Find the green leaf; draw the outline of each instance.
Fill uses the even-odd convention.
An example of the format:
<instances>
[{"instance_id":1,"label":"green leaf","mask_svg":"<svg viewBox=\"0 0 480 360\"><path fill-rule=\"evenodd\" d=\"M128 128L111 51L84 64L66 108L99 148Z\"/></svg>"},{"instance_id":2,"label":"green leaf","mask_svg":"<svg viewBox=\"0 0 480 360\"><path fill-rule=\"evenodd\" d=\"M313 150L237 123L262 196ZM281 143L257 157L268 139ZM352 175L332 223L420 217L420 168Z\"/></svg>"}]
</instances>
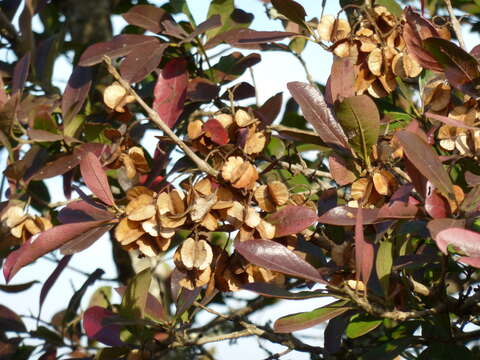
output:
<instances>
[{"instance_id":1,"label":"green leaf","mask_svg":"<svg viewBox=\"0 0 480 360\"><path fill-rule=\"evenodd\" d=\"M408 338L403 338L391 340L389 339L387 342L375 347L371 350L366 353L361 355L357 360L376 360L380 359L385 360L392 360L402 353L405 349L413 344L415 340L414 337L406 337Z\"/></svg>"},{"instance_id":2,"label":"green leaf","mask_svg":"<svg viewBox=\"0 0 480 360\"><path fill-rule=\"evenodd\" d=\"M121 314L127 317L132 318L144 318L146 304L152 276L149 267L135 276L128 285L126 290L122 299L121 310Z\"/></svg>"},{"instance_id":3,"label":"green leaf","mask_svg":"<svg viewBox=\"0 0 480 360\"><path fill-rule=\"evenodd\" d=\"M243 10L235 9L234 0L212 0L208 10L207 19L214 15L220 15L222 26L212 29L206 32L207 38L210 39L226 31L241 28L246 28L250 25L253 20L253 15L245 12Z\"/></svg>"},{"instance_id":4,"label":"green leaf","mask_svg":"<svg viewBox=\"0 0 480 360\"><path fill-rule=\"evenodd\" d=\"M109 286L104 286L97 289L96 290L91 297L89 303L88 308L95 306L99 306L105 308L106 308L110 305L110 301L112 294L112 288Z\"/></svg>"},{"instance_id":5,"label":"green leaf","mask_svg":"<svg viewBox=\"0 0 480 360\"><path fill-rule=\"evenodd\" d=\"M283 141L277 138L273 137L271 137L270 141L266 148L266 153L270 156L275 156L276 158L280 158L285 155L286 147Z\"/></svg>"},{"instance_id":6,"label":"green leaf","mask_svg":"<svg viewBox=\"0 0 480 360\"><path fill-rule=\"evenodd\" d=\"M361 314L357 314L352 317L346 329L346 333L347 337L352 339L360 337L366 334L380 326L383 320L374 318L368 315Z\"/></svg>"},{"instance_id":7,"label":"green leaf","mask_svg":"<svg viewBox=\"0 0 480 360\"><path fill-rule=\"evenodd\" d=\"M336 106L336 116L347 136L350 144L359 155L369 164L369 158L372 148L377 142L380 126L380 117L377 107L371 98L366 95L361 95L347 98Z\"/></svg>"},{"instance_id":8,"label":"green leaf","mask_svg":"<svg viewBox=\"0 0 480 360\"><path fill-rule=\"evenodd\" d=\"M289 315L277 319L274 325L274 331L281 333L288 333L312 327L316 325L340 315L351 308L345 305L349 302L346 299L341 301L337 301L309 312L305 312Z\"/></svg>"},{"instance_id":9,"label":"green leaf","mask_svg":"<svg viewBox=\"0 0 480 360\"><path fill-rule=\"evenodd\" d=\"M376 0L375 3L376 5L380 5L385 7L391 13L397 17L401 17L403 13L402 7L394 0Z\"/></svg>"},{"instance_id":10,"label":"green leaf","mask_svg":"<svg viewBox=\"0 0 480 360\"><path fill-rule=\"evenodd\" d=\"M376 272L384 293L386 295L388 294L389 284L391 270L393 263L392 248L393 246L391 241L385 240L386 241L381 241L378 250L376 260Z\"/></svg>"}]
</instances>

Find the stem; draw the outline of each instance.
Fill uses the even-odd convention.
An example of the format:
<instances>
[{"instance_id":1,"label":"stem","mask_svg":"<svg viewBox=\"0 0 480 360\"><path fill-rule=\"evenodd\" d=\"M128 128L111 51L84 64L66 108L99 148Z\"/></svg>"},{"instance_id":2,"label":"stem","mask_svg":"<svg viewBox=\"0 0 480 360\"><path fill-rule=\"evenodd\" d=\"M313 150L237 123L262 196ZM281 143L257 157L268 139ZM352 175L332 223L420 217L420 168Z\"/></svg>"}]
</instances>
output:
<instances>
[{"instance_id":1,"label":"stem","mask_svg":"<svg viewBox=\"0 0 480 360\"><path fill-rule=\"evenodd\" d=\"M113 66L111 58L104 56L103 59L107 66L107 68L110 73L126 90L130 94L135 98L137 102L147 113L149 117L157 126L181 148L184 152L198 167L202 171L214 177L218 176L219 172L195 154L165 123L160 117L157 112L144 102L144 101L130 85L127 81L123 79L115 67Z\"/></svg>"},{"instance_id":2,"label":"stem","mask_svg":"<svg viewBox=\"0 0 480 360\"><path fill-rule=\"evenodd\" d=\"M448 11L453 28L454 31L457 37L459 43L462 49L466 50L465 42L464 42L461 30L461 26L459 22L454 13L453 8L451 2L451 0L444 0L445 3Z\"/></svg>"}]
</instances>

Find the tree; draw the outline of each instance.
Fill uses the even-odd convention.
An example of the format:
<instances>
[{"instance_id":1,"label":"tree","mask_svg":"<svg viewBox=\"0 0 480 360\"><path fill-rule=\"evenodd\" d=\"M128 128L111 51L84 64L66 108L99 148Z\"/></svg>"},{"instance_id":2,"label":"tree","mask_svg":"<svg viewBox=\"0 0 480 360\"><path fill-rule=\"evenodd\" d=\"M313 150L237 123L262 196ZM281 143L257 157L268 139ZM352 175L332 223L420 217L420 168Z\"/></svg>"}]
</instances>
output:
<instances>
[{"instance_id":1,"label":"tree","mask_svg":"<svg viewBox=\"0 0 480 360\"><path fill-rule=\"evenodd\" d=\"M8 182L7 198L1 205L2 237L0 249L3 273L7 282L34 261L57 250L62 256L56 268L41 287L40 306L71 258L109 232L118 273L116 289L96 285L103 274L100 264L52 321L38 320L38 329L28 332L20 315L0 304L0 357L19 360L41 355L41 359L68 358L101 359L216 358L204 345L253 335L285 347L270 360L294 350L321 359L441 359L460 355L466 359L479 358L478 273L480 266L479 201L480 187L478 107L480 71L478 46L468 51L450 1L423 3L421 11L386 0L374 2L341 1L343 17L324 15L318 20L307 15L300 4L292 0L264 1L271 20L282 21L285 31L257 31L249 28L254 16L234 6L233 0L212 0L206 21L196 24L185 0L171 0L159 8L144 1L134 6L131 1L54 2L26 0L21 10L19 1L5 1L0 12L2 46L17 58L3 63L0 93L0 141L9 158L3 179ZM291 82L283 114L283 94L275 94L262 105L254 103L255 87L247 82L231 83L262 59L257 51L245 56L234 48L287 52L305 64L301 54L306 45L322 47L335 58L327 84ZM252 315L282 299L307 299L331 298L329 305L273 319L273 326L255 324ZM52 85L51 77L56 58L68 55L76 65L63 92ZM241 288L257 293L257 297L227 314L214 311L210 304L223 304ZM302 341L294 332L327 322L323 344ZM167 276L153 268L137 269L135 258L164 259L174 257ZM96 32L93 14L121 14L130 25L112 39L109 16L102 16ZM61 176L66 202L52 204L45 179ZM140 142L150 128L163 130L153 155L144 150ZM79 306L89 286L98 286L86 309ZM1 286L0 291L22 292L32 283ZM460 11L478 15L478 5L458 3ZM39 14L45 30L32 32L32 17ZM200 325L198 315L207 312L215 318ZM112 290L121 295L121 303L112 303ZM11 19L20 10L18 29Z\"/></svg>"}]
</instances>

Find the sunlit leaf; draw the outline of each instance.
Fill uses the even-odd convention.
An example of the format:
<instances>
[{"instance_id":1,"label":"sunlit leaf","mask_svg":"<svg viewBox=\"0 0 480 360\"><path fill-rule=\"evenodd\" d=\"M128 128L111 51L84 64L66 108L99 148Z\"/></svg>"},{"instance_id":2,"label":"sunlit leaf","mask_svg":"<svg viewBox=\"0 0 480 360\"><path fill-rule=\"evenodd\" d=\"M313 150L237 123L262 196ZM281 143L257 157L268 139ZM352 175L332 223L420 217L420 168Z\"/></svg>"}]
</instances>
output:
<instances>
[{"instance_id":1,"label":"sunlit leaf","mask_svg":"<svg viewBox=\"0 0 480 360\"><path fill-rule=\"evenodd\" d=\"M87 152L82 154L82 158L80 162L80 170L84 180L87 186L92 192L95 195L106 204L112 206L115 204L110 188L106 174L97 156L96 156L91 152Z\"/></svg>"},{"instance_id":2,"label":"sunlit leaf","mask_svg":"<svg viewBox=\"0 0 480 360\"><path fill-rule=\"evenodd\" d=\"M280 237L301 232L316 222L317 218L316 212L311 208L304 206L296 206L288 205L268 217L268 221L276 227L275 237Z\"/></svg>"},{"instance_id":3,"label":"sunlit leaf","mask_svg":"<svg viewBox=\"0 0 480 360\"><path fill-rule=\"evenodd\" d=\"M91 339L96 340L108 346L121 346L125 345L120 338L120 326L115 324L109 324L108 320L119 316L107 309L98 306L94 306L86 310L83 316L83 326L87 335Z\"/></svg>"},{"instance_id":4,"label":"sunlit leaf","mask_svg":"<svg viewBox=\"0 0 480 360\"><path fill-rule=\"evenodd\" d=\"M366 334L372 331L382 324L383 320L373 318L368 315L355 315L351 320L346 329L346 333L347 337L352 339L357 338Z\"/></svg>"}]
</instances>

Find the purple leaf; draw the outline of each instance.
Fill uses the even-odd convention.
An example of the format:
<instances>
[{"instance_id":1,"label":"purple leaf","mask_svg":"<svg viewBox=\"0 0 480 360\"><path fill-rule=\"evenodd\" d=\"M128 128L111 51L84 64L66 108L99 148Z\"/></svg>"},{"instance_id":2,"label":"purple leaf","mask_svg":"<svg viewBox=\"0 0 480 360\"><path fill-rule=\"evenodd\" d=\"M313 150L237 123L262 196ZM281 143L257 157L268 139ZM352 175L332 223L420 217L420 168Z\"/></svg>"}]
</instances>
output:
<instances>
[{"instance_id":1,"label":"purple leaf","mask_svg":"<svg viewBox=\"0 0 480 360\"><path fill-rule=\"evenodd\" d=\"M126 20L128 24L140 27L145 29L154 33L159 33L162 29L161 23L166 20L172 18L164 9L151 5L137 5L132 7L131 7L127 13L122 14L122 17Z\"/></svg>"},{"instance_id":2,"label":"purple leaf","mask_svg":"<svg viewBox=\"0 0 480 360\"><path fill-rule=\"evenodd\" d=\"M260 117L261 121L261 126L264 127L271 125L276 118L279 114L281 109L283 97L283 93L281 91L275 95L271 97L259 108L254 112Z\"/></svg>"},{"instance_id":3,"label":"purple leaf","mask_svg":"<svg viewBox=\"0 0 480 360\"><path fill-rule=\"evenodd\" d=\"M96 227L88 230L71 241L63 245L60 249L61 254L66 255L71 255L84 250L89 247L102 236L106 233L113 228L114 225L103 225L105 226Z\"/></svg>"},{"instance_id":4,"label":"purple leaf","mask_svg":"<svg viewBox=\"0 0 480 360\"><path fill-rule=\"evenodd\" d=\"M358 208L355 225L355 248L356 270L356 278L361 280L366 286L370 278L371 272L373 267L375 254L373 245L369 242L365 240L364 236L363 227L363 208Z\"/></svg>"},{"instance_id":5,"label":"purple leaf","mask_svg":"<svg viewBox=\"0 0 480 360\"><path fill-rule=\"evenodd\" d=\"M17 62L14 68L13 74L12 85L12 95L23 90L25 82L28 76L31 56L30 52L28 52Z\"/></svg>"},{"instance_id":6,"label":"purple leaf","mask_svg":"<svg viewBox=\"0 0 480 360\"><path fill-rule=\"evenodd\" d=\"M354 226L356 223L358 209L345 206L338 206L329 210L323 214L318 218L318 222L325 224L343 226ZM379 209L363 209L362 213L363 225L372 224L382 221L378 219Z\"/></svg>"},{"instance_id":7,"label":"purple leaf","mask_svg":"<svg viewBox=\"0 0 480 360\"><path fill-rule=\"evenodd\" d=\"M276 320L274 324L274 331L280 333L288 333L312 327L342 314L351 308L346 306L347 301L342 301L337 301L327 305L308 312L303 312L285 316Z\"/></svg>"},{"instance_id":8,"label":"purple leaf","mask_svg":"<svg viewBox=\"0 0 480 360\"><path fill-rule=\"evenodd\" d=\"M72 223L85 221L98 220L112 220L116 217L112 213L103 208L99 206L92 205L92 204L82 200L78 200L70 203L61 210L57 216L57 219L62 223Z\"/></svg>"},{"instance_id":9,"label":"purple leaf","mask_svg":"<svg viewBox=\"0 0 480 360\"><path fill-rule=\"evenodd\" d=\"M192 33L190 33L187 37L183 39L181 43L189 42L195 39L195 37L211 29L217 28L218 27L222 25L221 19L220 15L217 14L212 16L208 19L197 26Z\"/></svg>"},{"instance_id":10,"label":"purple leaf","mask_svg":"<svg viewBox=\"0 0 480 360\"><path fill-rule=\"evenodd\" d=\"M280 237L292 234L297 234L313 224L317 221L317 213L312 209L305 206L295 206L289 205L269 216L267 220L276 227L275 237Z\"/></svg>"},{"instance_id":11,"label":"purple leaf","mask_svg":"<svg viewBox=\"0 0 480 360\"><path fill-rule=\"evenodd\" d=\"M124 60L120 66L120 71L124 79L129 82L132 83L140 82L148 75L157 68L161 61L164 51L170 45L166 43L158 43L153 46L140 48L128 55Z\"/></svg>"},{"instance_id":12,"label":"purple leaf","mask_svg":"<svg viewBox=\"0 0 480 360\"><path fill-rule=\"evenodd\" d=\"M95 306L86 310L83 316L83 326L88 337L109 346L116 347L124 346L125 345L120 338L120 326L116 324L108 324L109 320L116 319L118 315L106 309L99 306Z\"/></svg>"},{"instance_id":13,"label":"purple leaf","mask_svg":"<svg viewBox=\"0 0 480 360\"><path fill-rule=\"evenodd\" d=\"M348 164L346 160L342 157L336 153L332 153L328 158L330 172L333 178L338 185L343 186L350 184L355 181L357 177L353 171L348 168ZM349 166L353 168L353 164Z\"/></svg>"},{"instance_id":14,"label":"purple leaf","mask_svg":"<svg viewBox=\"0 0 480 360\"><path fill-rule=\"evenodd\" d=\"M234 36L228 37L225 41L229 44L233 46L244 44L261 44L278 41L283 39L287 37L298 35L299 34L291 32L273 31L258 31L250 29L238 29L234 34Z\"/></svg>"},{"instance_id":15,"label":"purple leaf","mask_svg":"<svg viewBox=\"0 0 480 360\"><path fill-rule=\"evenodd\" d=\"M274 6L277 11L291 21L296 23L302 26L305 26L305 21L306 13L304 8L300 4L295 1L291 0L271 0L272 5Z\"/></svg>"},{"instance_id":16,"label":"purple leaf","mask_svg":"<svg viewBox=\"0 0 480 360\"><path fill-rule=\"evenodd\" d=\"M158 44L158 39L151 36L132 34L123 34L115 37L110 41L97 43L88 47L81 56L78 66L91 66L99 63L103 61L103 57L104 55L114 59L124 56L143 47L149 48Z\"/></svg>"},{"instance_id":17,"label":"purple leaf","mask_svg":"<svg viewBox=\"0 0 480 360\"><path fill-rule=\"evenodd\" d=\"M43 305L43 304L50 290L57 280L60 275L68 264L72 257L71 255L67 255L62 258L58 263L55 269L50 275L43 285L40 293L39 302L39 316Z\"/></svg>"},{"instance_id":18,"label":"purple leaf","mask_svg":"<svg viewBox=\"0 0 480 360\"><path fill-rule=\"evenodd\" d=\"M429 231L432 238L435 239L440 231L451 228L464 228L466 223L465 219L464 219L463 219L441 218L443 219L435 219L428 222L427 227Z\"/></svg>"},{"instance_id":19,"label":"purple leaf","mask_svg":"<svg viewBox=\"0 0 480 360\"><path fill-rule=\"evenodd\" d=\"M198 77L189 81L187 91L186 98L194 102L209 102L218 96L219 92L219 86L207 79Z\"/></svg>"},{"instance_id":20,"label":"purple leaf","mask_svg":"<svg viewBox=\"0 0 480 360\"><path fill-rule=\"evenodd\" d=\"M271 270L276 271L296 277L305 279L321 283L325 283L325 281L320 275L318 271L311 265L286 247L272 240L250 240L242 242L236 241L235 246L236 250L251 263Z\"/></svg>"},{"instance_id":21,"label":"purple leaf","mask_svg":"<svg viewBox=\"0 0 480 360\"><path fill-rule=\"evenodd\" d=\"M159 115L162 120L172 129L180 115L183 111L185 97L188 83L187 62L185 59L180 58L176 58L171 60L166 64L158 78L154 91L154 97L153 108Z\"/></svg>"},{"instance_id":22,"label":"purple leaf","mask_svg":"<svg viewBox=\"0 0 480 360\"><path fill-rule=\"evenodd\" d=\"M330 99L330 104L333 105L338 101L342 101L346 98L355 96L355 80L356 72L355 67L351 59L347 57L345 58L334 57L331 73L326 88L325 98L327 98L327 92Z\"/></svg>"},{"instance_id":23,"label":"purple leaf","mask_svg":"<svg viewBox=\"0 0 480 360\"><path fill-rule=\"evenodd\" d=\"M107 205L112 206L115 204L113 196L111 192L107 177L100 162L97 157L91 152L87 152L82 155L80 163L80 169L83 179L88 187L92 192L95 195Z\"/></svg>"},{"instance_id":24,"label":"purple leaf","mask_svg":"<svg viewBox=\"0 0 480 360\"><path fill-rule=\"evenodd\" d=\"M418 170L424 176L443 194L454 198L453 189L453 185L448 174L437 155L430 145L428 144L413 132L403 130L396 133L395 135L403 147L408 159Z\"/></svg>"},{"instance_id":25,"label":"purple leaf","mask_svg":"<svg viewBox=\"0 0 480 360\"><path fill-rule=\"evenodd\" d=\"M326 103L322 95L317 88L312 85L300 82L289 82L287 86L293 97L300 106L305 118L314 128L323 141L329 146L348 153L350 148L347 137L340 125L334 117L330 109Z\"/></svg>"},{"instance_id":26,"label":"purple leaf","mask_svg":"<svg viewBox=\"0 0 480 360\"><path fill-rule=\"evenodd\" d=\"M428 214L434 219L441 218L447 218L450 214L450 206L447 200L436 191L435 187L429 182L427 182L427 188L425 200L425 209Z\"/></svg>"},{"instance_id":27,"label":"purple leaf","mask_svg":"<svg viewBox=\"0 0 480 360\"><path fill-rule=\"evenodd\" d=\"M231 91L233 95L233 99L236 101L246 99L255 96L256 92L255 88L253 86L246 82L242 82L240 83L235 85L228 89L222 94L221 99L227 100L230 99L230 91Z\"/></svg>"},{"instance_id":28,"label":"purple leaf","mask_svg":"<svg viewBox=\"0 0 480 360\"><path fill-rule=\"evenodd\" d=\"M33 236L18 249L12 252L7 258L3 266L3 270L4 276L7 282L22 268L44 255L58 248L69 241L74 239L90 229L101 225L107 222L106 220L98 220L94 221L82 222L56 226L46 231L37 234Z\"/></svg>"},{"instance_id":29,"label":"purple leaf","mask_svg":"<svg viewBox=\"0 0 480 360\"><path fill-rule=\"evenodd\" d=\"M22 320L16 313L5 306L0 304L0 328L2 332L7 331L23 332L27 330Z\"/></svg>"},{"instance_id":30,"label":"purple leaf","mask_svg":"<svg viewBox=\"0 0 480 360\"><path fill-rule=\"evenodd\" d=\"M65 125L72 119L73 119L80 110L84 103L88 95L92 81L91 69L87 67L76 66L73 71L69 79L63 95L61 107Z\"/></svg>"}]
</instances>

